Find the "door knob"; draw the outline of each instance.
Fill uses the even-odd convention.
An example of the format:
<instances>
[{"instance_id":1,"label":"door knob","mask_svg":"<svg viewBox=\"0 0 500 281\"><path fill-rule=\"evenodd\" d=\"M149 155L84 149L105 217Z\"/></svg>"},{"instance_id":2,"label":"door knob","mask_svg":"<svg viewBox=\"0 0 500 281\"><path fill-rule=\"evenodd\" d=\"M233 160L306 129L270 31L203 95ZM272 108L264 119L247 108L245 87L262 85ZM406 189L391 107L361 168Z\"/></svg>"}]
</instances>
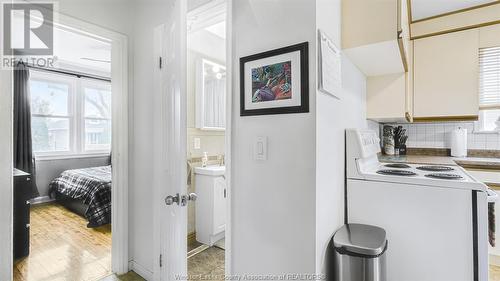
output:
<instances>
[{"instance_id":1,"label":"door knob","mask_svg":"<svg viewBox=\"0 0 500 281\"><path fill-rule=\"evenodd\" d=\"M180 205L182 206L186 206L189 200L190 201L196 201L197 197L198 196L194 193L190 193L189 195L182 195L180 199Z\"/></svg>"},{"instance_id":2,"label":"door knob","mask_svg":"<svg viewBox=\"0 0 500 281\"><path fill-rule=\"evenodd\" d=\"M196 201L197 197L197 194L193 193L191 193L188 195L182 195L182 196L178 193L174 196L167 196L165 199L165 204L168 205L173 205L175 202L177 205L186 206L188 201Z\"/></svg>"},{"instance_id":3,"label":"door knob","mask_svg":"<svg viewBox=\"0 0 500 281\"><path fill-rule=\"evenodd\" d=\"M180 197L178 192L175 196L167 196L165 199L165 204L168 205L173 205L175 203L179 204L179 199Z\"/></svg>"},{"instance_id":4,"label":"door knob","mask_svg":"<svg viewBox=\"0 0 500 281\"><path fill-rule=\"evenodd\" d=\"M188 200L192 201L196 201L198 196L197 195L196 193L190 193L188 196Z\"/></svg>"}]
</instances>

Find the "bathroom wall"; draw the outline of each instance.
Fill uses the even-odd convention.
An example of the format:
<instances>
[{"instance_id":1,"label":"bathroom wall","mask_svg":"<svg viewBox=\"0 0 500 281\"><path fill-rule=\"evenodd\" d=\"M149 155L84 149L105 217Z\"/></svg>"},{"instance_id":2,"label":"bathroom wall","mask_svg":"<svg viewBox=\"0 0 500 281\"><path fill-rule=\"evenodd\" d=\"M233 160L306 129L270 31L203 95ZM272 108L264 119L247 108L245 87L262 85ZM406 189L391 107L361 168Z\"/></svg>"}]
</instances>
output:
<instances>
[{"instance_id":1,"label":"bathroom wall","mask_svg":"<svg viewBox=\"0 0 500 281\"><path fill-rule=\"evenodd\" d=\"M197 129L195 125L195 118L196 114L195 109L196 72L196 63L199 59L204 58L225 66L225 62L221 60L219 55L216 57L207 55L190 49L187 56L187 72L188 70L187 79L187 92L188 96L187 98L188 114L187 119L188 135L187 139L188 143L187 155L188 159L202 157L204 152L208 152L209 156L223 155L224 151L225 135L224 131L210 131ZM194 138L200 138L200 148L195 150L194 143ZM222 45L224 44L224 40L220 39Z\"/></svg>"},{"instance_id":2,"label":"bathroom wall","mask_svg":"<svg viewBox=\"0 0 500 281\"><path fill-rule=\"evenodd\" d=\"M422 148L451 148L451 132L456 128L461 127L467 129L467 138L468 149L495 150L500 150L500 133L480 133L474 131L474 122L441 122L439 123L389 124L387 125L400 125L407 130L408 138L407 147Z\"/></svg>"}]
</instances>

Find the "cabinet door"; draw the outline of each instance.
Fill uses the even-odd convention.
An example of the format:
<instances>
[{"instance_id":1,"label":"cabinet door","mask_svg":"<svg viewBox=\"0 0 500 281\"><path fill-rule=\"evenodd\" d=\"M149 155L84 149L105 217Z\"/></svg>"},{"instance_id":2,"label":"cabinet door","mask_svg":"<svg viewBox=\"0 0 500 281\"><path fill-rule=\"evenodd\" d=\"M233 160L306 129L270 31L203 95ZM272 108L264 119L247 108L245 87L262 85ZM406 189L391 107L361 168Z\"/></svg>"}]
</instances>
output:
<instances>
[{"instance_id":1,"label":"cabinet door","mask_svg":"<svg viewBox=\"0 0 500 281\"><path fill-rule=\"evenodd\" d=\"M219 177L214 180L214 219L213 217L214 225L214 234L217 234L225 230L226 212L226 185L224 177Z\"/></svg>"},{"instance_id":2,"label":"cabinet door","mask_svg":"<svg viewBox=\"0 0 500 281\"><path fill-rule=\"evenodd\" d=\"M406 88L406 73L400 73L396 74L391 74L380 76L372 76L367 78L367 119L383 122L400 122L405 120Z\"/></svg>"},{"instance_id":3,"label":"cabinet door","mask_svg":"<svg viewBox=\"0 0 500 281\"><path fill-rule=\"evenodd\" d=\"M479 33L477 29L468 30L420 39L414 41L414 118L433 118L438 119L443 118L464 119L477 118L478 112L478 88L479 72L478 67Z\"/></svg>"}]
</instances>

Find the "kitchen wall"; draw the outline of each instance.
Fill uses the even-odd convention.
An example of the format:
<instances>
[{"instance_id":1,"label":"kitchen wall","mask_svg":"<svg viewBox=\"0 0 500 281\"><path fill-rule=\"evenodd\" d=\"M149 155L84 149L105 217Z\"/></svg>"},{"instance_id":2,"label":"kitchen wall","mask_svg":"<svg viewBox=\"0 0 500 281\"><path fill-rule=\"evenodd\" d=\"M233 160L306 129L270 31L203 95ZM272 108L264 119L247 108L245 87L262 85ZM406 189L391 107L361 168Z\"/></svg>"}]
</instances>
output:
<instances>
[{"instance_id":1,"label":"kitchen wall","mask_svg":"<svg viewBox=\"0 0 500 281\"><path fill-rule=\"evenodd\" d=\"M316 269L316 273L325 273L325 252L332 236L335 231L344 224L344 180L345 128L366 128L366 78L346 56L342 56L341 64L342 72L342 88L339 99L317 91L316 114ZM329 35L337 46L341 46L341 33L340 29L341 15L341 0L316 0L316 20L317 28Z\"/></svg>"},{"instance_id":2,"label":"kitchen wall","mask_svg":"<svg viewBox=\"0 0 500 281\"><path fill-rule=\"evenodd\" d=\"M53 179L60 175L63 171L71 169L76 169L109 165L110 163L110 156L102 156L100 157L91 157L77 158L63 159L41 160L36 160L36 182L40 197L49 196L48 192L49 184Z\"/></svg>"},{"instance_id":3,"label":"kitchen wall","mask_svg":"<svg viewBox=\"0 0 500 281\"><path fill-rule=\"evenodd\" d=\"M436 123L398 124L407 130L408 138L407 147L426 148L451 148L451 132L456 128L461 127L467 129L468 136L467 144L469 149L496 150L500 150L500 133L482 133L474 131L474 122L442 122ZM397 124L388 124L392 126Z\"/></svg>"}]
</instances>

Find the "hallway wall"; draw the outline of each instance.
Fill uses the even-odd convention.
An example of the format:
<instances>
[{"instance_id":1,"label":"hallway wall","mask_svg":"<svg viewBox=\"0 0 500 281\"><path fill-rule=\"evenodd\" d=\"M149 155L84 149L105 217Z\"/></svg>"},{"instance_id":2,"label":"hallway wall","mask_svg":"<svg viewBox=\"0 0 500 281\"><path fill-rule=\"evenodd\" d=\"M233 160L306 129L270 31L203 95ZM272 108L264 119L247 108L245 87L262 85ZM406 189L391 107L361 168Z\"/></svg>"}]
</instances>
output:
<instances>
[{"instance_id":1,"label":"hallway wall","mask_svg":"<svg viewBox=\"0 0 500 281\"><path fill-rule=\"evenodd\" d=\"M316 38L315 1L307 0L234 0L233 5L233 82L232 129L232 181L231 185L232 203L232 274L271 274L294 273L315 273L315 165L316 137L315 133L316 111L316 81L315 70ZM310 113L253 116L241 117L239 91L239 58L305 41L309 41L309 93ZM268 140L268 160L264 161L253 160L252 150L254 138L258 136L266 136Z\"/></svg>"}]
</instances>

